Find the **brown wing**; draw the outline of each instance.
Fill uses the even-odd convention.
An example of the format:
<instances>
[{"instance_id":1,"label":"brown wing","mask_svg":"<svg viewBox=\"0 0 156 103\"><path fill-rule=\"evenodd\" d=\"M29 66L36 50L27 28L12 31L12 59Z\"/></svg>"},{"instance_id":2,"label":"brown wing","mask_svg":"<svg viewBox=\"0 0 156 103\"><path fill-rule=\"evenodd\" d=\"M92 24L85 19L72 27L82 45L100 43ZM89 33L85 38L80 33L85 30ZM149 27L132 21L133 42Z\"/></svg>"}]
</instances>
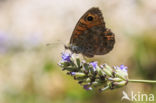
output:
<instances>
[{"instance_id":1,"label":"brown wing","mask_svg":"<svg viewBox=\"0 0 156 103\"><path fill-rule=\"evenodd\" d=\"M115 36L113 32L112 33L110 29L106 29L106 31L105 31L99 35L99 40L94 44L95 48L95 55L103 55L109 52L113 49L115 42Z\"/></svg>"},{"instance_id":2,"label":"brown wing","mask_svg":"<svg viewBox=\"0 0 156 103\"><path fill-rule=\"evenodd\" d=\"M76 25L76 26L73 32L71 37L70 42L71 43L78 44L73 40L80 39L82 38L79 38L79 35L84 35L84 32L88 29L94 26L99 25L103 25L104 29L105 27L105 25L101 11L100 12L99 8L95 8L95 7L90 9L81 17Z\"/></svg>"},{"instance_id":3,"label":"brown wing","mask_svg":"<svg viewBox=\"0 0 156 103\"><path fill-rule=\"evenodd\" d=\"M93 57L95 55L102 55L107 53L112 50L113 47L115 42L114 35L112 32L105 27L105 23L103 19L103 17L101 11L97 8L91 8L81 17L76 26L71 37L70 42L70 46L66 47L66 48L71 50L74 53L81 53L86 56L89 57Z\"/></svg>"}]
</instances>

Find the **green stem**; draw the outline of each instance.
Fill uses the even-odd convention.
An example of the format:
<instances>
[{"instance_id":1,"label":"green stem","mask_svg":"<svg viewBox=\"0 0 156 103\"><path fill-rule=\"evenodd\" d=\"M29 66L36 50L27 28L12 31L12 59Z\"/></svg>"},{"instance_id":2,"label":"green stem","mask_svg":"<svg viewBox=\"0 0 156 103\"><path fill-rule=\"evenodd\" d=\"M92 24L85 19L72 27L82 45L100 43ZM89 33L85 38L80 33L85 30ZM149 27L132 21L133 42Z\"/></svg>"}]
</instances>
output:
<instances>
[{"instance_id":1,"label":"green stem","mask_svg":"<svg viewBox=\"0 0 156 103\"><path fill-rule=\"evenodd\" d=\"M141 83L155 83L156 85L156 80L141 80L129 79L128 82Z\"/></svg>"}]
</instances>

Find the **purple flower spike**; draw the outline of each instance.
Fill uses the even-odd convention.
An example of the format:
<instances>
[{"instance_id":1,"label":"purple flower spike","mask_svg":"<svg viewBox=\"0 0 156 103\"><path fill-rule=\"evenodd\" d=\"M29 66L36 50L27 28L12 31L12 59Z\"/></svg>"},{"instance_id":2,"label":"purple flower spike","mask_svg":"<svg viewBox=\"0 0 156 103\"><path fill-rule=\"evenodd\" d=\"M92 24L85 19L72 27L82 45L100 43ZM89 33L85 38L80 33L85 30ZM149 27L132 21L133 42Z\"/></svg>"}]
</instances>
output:
<instances>
[{"instance_id":1,"label":"purple flower spike","mask_svg":"<svg viewBox=\"0 0 156 103\"><path fill-rule=\"evenodd\" d=\"M85 85L82 87L86 90L92 90L92 86L91 88L89 85Z\"/></svg>"},{"instance_id":2,"label":"purple flower spike","mask_svg":"<svg viewBox=\"0 0 156 103\"><path fill-rule=\"evenodd\" d=\"M124 65L120 65L120 67L119 68L123 71L127 72L127 69L128 67Z\"/></svg>"},{"instance_id":3,"label":"purple flower spike","mask_svg":"<svg viewBox=\"0 0 156 103\"><path fill-rule=\"evenodd\" d=\"M71 61L70 57L71 59L71 55L68 53L62 53L62 59L63 61L67 61L70 62Z\"/></svg>"},{"instance_id":4,"label":"purple flower spike","mask_svg":"<svg viewBox=\"0 0 156 103\"><path fill-rule=\"evenodd\" d=\"M97 62L92 62L90 64L93 68L95 72L96 70L97 65L98 66Z\"/></svg>"}]
</instances>

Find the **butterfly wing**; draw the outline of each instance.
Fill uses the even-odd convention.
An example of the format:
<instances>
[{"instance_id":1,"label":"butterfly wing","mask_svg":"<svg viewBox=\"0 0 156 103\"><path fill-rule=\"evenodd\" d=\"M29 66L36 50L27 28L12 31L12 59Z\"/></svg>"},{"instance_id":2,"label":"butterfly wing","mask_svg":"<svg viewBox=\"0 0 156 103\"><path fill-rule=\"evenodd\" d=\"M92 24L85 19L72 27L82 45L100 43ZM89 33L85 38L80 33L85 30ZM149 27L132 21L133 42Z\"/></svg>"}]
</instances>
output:
<instances>
[{"instance_id":1,"label":"butterfly wing","mask_svg":"<svg viewBox=\"0 0 156 103\"><path fill-rule=\"evenodd\" d=\"M110 29L106 29L104 32L100 33L99 37L97 38L99 38L97 42L94 44L95 48L95 55L102 55L106 54L112 50L114 46L115 42L115 36L113 32L112 33Z\"/></svg>"},{"instance_id":2,"label":"butterfly wing","mask_svg":"<svg viewBox=\"0 0 156 103\"><path fill-rule=\"evenodd\" d=\"M71 43L75 43L75 41L73 40L78 39L82 39L78 37L81 35L84 35L84 32L90 28L97 25L102 25L105 29L105 25L101 11L100 12L99 8L95 8L95 7L90 9L81 17L76 25L71 37L70 42Z\"/></svg>"},{"instance_id":3,"label":"butterfly wing","mask_svg":"<svg viewBox=\"0 0 156 103\"><path fill-rule=\"evenodd\" d=\"M89 57L93 57L95 55L102 55L108 53L112 48L114 44L115 43L110 40L107 40L113 38L114 35L105 27L105 23L103 19L103 17L101 11L97 8L91 8L81 17L76 26L71 37L70 42L70 46L69 48L72 52L77 53L81 53L86 56ZM111 45L111 46L109 45L110 43Z\"/></svg>"}]
</instances>

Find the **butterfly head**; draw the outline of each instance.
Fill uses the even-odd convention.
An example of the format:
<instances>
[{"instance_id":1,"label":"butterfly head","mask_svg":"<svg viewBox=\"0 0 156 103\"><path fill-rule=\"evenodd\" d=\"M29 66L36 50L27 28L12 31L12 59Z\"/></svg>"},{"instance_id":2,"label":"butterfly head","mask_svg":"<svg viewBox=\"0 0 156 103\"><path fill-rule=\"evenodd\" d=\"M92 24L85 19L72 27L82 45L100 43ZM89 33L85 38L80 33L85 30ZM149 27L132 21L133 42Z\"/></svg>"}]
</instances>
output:
<instances>
[{"instance_id":1,"label":"butterfly head","mask_svg":"<svg viewBox=\"0 0 156 103\"><path fill-rule=\"evenodd\" d=\"M75 45L69 44L65 45L64 44L65 49L68 49L77 54L81 52L78 51L81 51L79 47Z\"/></svg>"}]
</instances>

